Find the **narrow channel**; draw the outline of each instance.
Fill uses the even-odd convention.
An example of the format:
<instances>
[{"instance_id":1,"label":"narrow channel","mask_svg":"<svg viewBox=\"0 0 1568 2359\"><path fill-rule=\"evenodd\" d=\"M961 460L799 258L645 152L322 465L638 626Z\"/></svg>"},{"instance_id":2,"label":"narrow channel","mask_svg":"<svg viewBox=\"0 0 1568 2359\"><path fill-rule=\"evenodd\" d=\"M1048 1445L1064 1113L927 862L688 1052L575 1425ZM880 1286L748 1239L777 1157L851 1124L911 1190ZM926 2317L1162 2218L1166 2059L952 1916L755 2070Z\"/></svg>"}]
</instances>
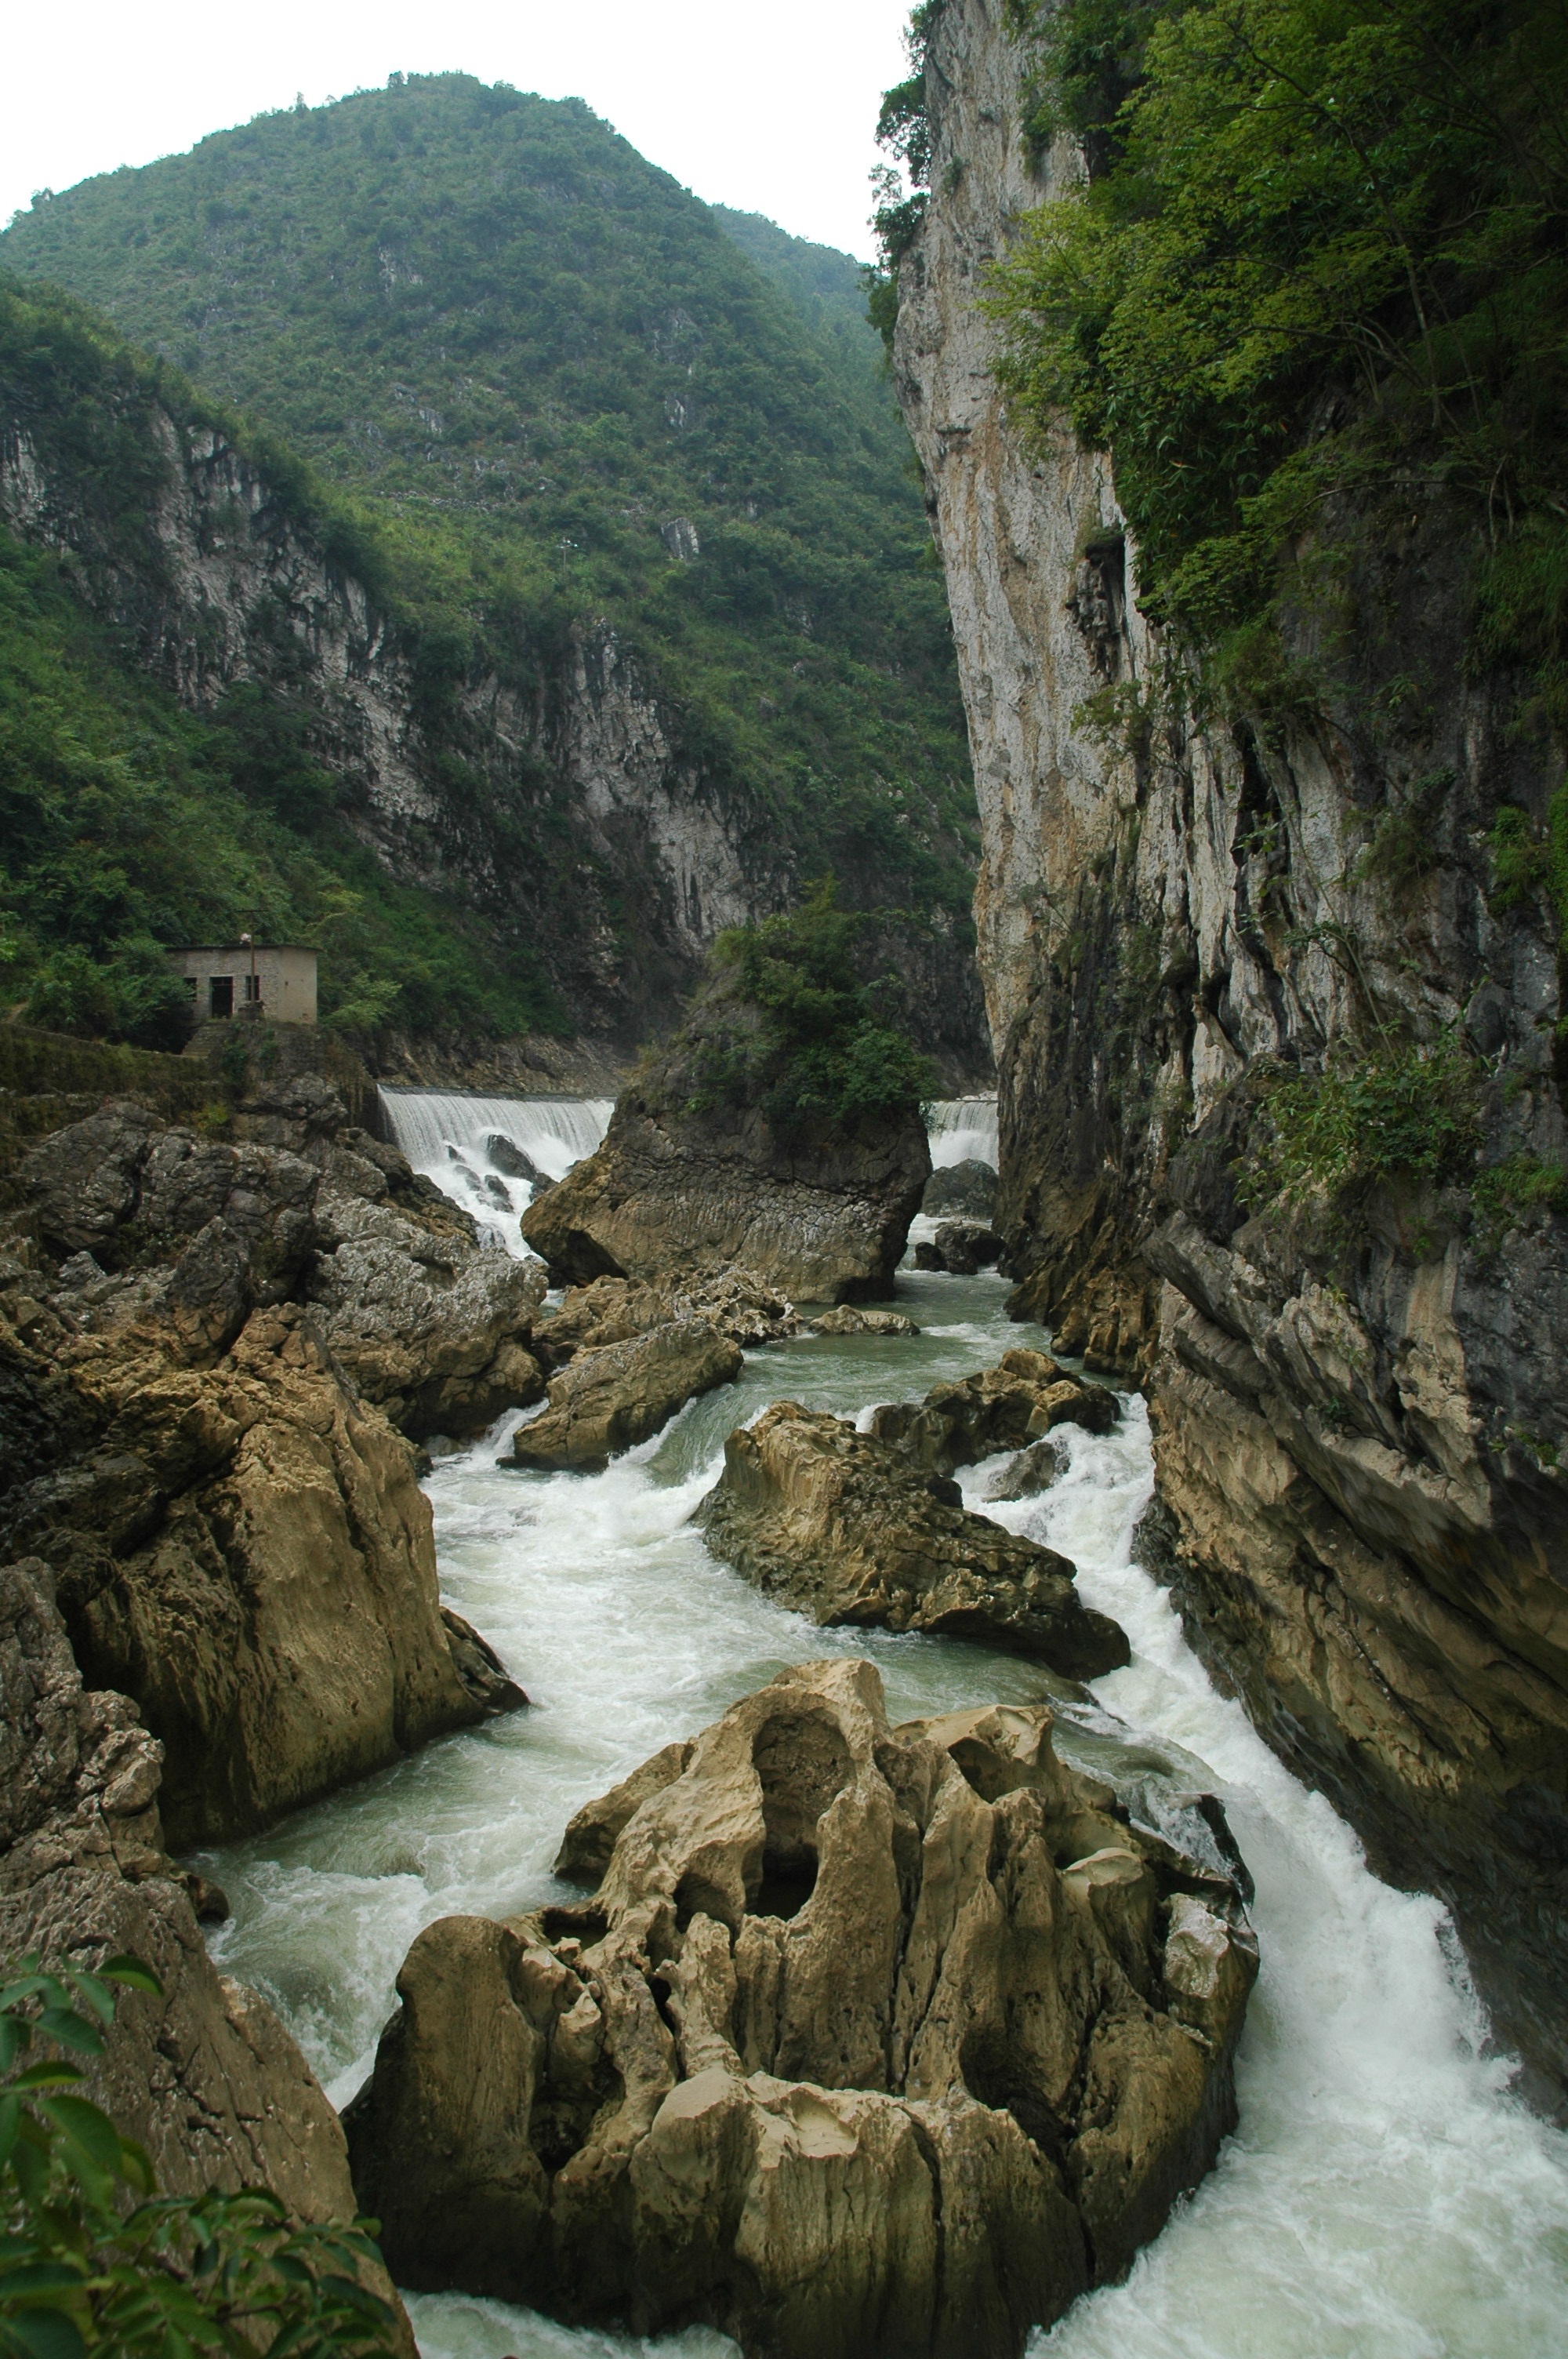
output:
<instances>
[{"instance_id":1,"label":"narrow channel","mask_svg":"<svg viewBox=\"0 0 1568 2359\"><path fill-rule=\"evenodd\" d=\"M1283 1770L1190 1653L1164 1593L1135 1562L1134 1531L1152 1485L1147 1420L1135 1396L1110 1437L1067 1430L1069 1464L1044 1497L1004 1506L986 1498L999 1461L964 1473L967 1502L1072 1557L1086 1597L1128 1629L1134 1660L1057 1718L1063 1754L1142 1784L1151 1812L1198 1784L1217 1788L1253 1875L1263 1964L1238 2059L1239 2127L1210 2177L1121 2285L1088 2298L1035 2345L1052 2359L1534 2359L1563 2348L1568 2305L1568 2142L1513 2099L1440 1908L1374 1879L1345 1822ZM419 1927L448 1913L507 1914L560 1893L549 1865L569 1813L671 1738L693 1733L788 1663L856 1651L880 1663L894 1718L1044 1692L1038 1667L973 1645L816 1629L762 1596L709 1555L687 1519L717 1474L726 1433L784 1397L851 1416L992 1364L1010 1344L1047 1340L1005 1319L1003 1281L903 1271L897 1300L923 1330L914 1340L802 1337L748 1354L741 1376L599 1476L524 1474L498 1465L516 1414L479 1444L440 1456L429 1478L445 1597L490 1636L533 1698L532 1710L447 1740L210 1862L236 1910L212 1940L219 1963L268 1995L339 2105L367 2073L404 1952ZM411 1158L472 1209L486 1196L513 1250L518 1201L486 1190L488 1136L508 1136L538 1164L567 1162L596 1143L609 1107L542 1115L564 1102L401 1098L394 1118ZM637 2351L712 2359L734 2347L705 2329L654 2345L567 2328L498 2303L446 2294L409 2301L425 2359L623 2359ZM982 1102L958 1102L933 1123L939 1160L995 1149Z\"/></svg>"}]
</instances>

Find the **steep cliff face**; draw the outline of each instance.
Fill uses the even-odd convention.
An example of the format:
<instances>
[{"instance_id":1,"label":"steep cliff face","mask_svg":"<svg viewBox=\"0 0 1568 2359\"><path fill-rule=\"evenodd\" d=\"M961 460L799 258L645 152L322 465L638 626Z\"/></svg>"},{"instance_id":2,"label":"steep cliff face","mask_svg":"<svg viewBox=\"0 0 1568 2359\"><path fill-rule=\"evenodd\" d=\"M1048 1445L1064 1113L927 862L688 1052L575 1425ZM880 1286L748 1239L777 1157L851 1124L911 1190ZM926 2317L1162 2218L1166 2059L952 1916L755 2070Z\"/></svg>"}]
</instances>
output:
<instances>
[{"instance_id":1,"label":"steep cliff face","mask_svg":"<svg viewBox=\"0 0 1568 2359\"><path fill-rule=\"evenodd\" d=\"M0 407L0 516L25 538L56 552L95 614L125 634L138 659L191 708L210 710L238 683L257 682L309 697L316 748L341 782L355 827L396 875L470 902L538 949L580 1026L634 1037L669 999L717 928L774 906L793 883L793 868L745 788L717 780L672 748L670 725L608 623L578 625L551 659L535 661L529 692L491 676L460 681L434 723L429 681L370 592L283 509L267 474L211 428L188 425L156 399L123 425L146 442L144 495L128 539L124 511L101 512L98 486L13 398ZM467 792L453 790L458 762L467 770ZM525 832L533 856L517 856Z\"/></svg>"},{"instance_id":2,"label":"steep cliff face","mask_svg":"<svg viewBox=\"0 0 1568 2359\"><path fill-rule=\"evenodd\" d=\"M897 389L922 459L953 613L985 842L976 914L1000 1078L1002 1176L1000 1210L1025 1305L1067 1349L1146 1381L1154 1414L1162 1503L1152 1533L1195 1638L1281 1753L1351 1813L1385 1871L1450 1898L1481 1983L1549 2097L1568 2080L1568 1525L1562 1470L1568 1398L1557 1335L1568 1309L1568 1225L1552 1208L1563 1152L1556 919L1544 891L1498 888L1498 810L1540 836L1561 762L1521 719L1518 681L1469 676L1464 663L1468 526L1428 512L1355 566L1350 653L1322 648L1325 689L1313 712L1271 723L1196 719L1137 602L1136 564L1103 457L1018 432L995 383L996 336L976 299L1018 215L1083 172L1067 142L1033 164L1019 124L1024 61L1006 33L1002 0L946 0L933 26L925 90L933 139L930 211L900 271ZM1375 1060L1391 1041L1454 1042L1483 1176L1400 1177L1306 1212L1238 1201L1237 1166L1281 1071L1317 1071L1337 1043Z\"/></svg>"}]
</instances>

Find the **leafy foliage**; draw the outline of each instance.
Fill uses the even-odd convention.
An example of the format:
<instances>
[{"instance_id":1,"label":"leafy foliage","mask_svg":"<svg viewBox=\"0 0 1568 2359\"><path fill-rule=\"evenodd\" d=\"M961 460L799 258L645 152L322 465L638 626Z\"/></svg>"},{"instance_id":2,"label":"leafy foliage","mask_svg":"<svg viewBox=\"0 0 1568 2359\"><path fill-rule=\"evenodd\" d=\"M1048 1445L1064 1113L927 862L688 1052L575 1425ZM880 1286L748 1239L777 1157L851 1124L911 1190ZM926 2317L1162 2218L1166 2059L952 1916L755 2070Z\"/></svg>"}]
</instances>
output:
<instances>
[{"instance_id":1,"label":"leafy foliage","mask_svg":"<svg viewBox=\"0 0 1568 2359\"><path fill-rule=\"evenodd\" d=\"M146 168L111 174L36 204L0 238L0 259L29 279L51 278L105 309L124 330L300 451L330 486L317 501L333 531L369 538L372 585L418 641L430 729L463 756L451 717L462 682L486 668L535 699L546 695L574 617L607 615L665 703L682 758L720 788L746 793L783 846L832 862L858 902L965 912L974 857L972 799L946 609L900 425L863 322L845 318L849 264L749 217L715 215L574 101L549 102L455 74L408 78L323 108L275 113ZM528 816L508 854L534 865L552 853L544 813ZM104 453L105 477L140 462Z\"/></svg>"},{"instance_id":2,"label":"leafy foliage","mask_svg":"<svg viewBox=\"0 0 1568 2359\"><path fill-rule=\"evenodd\" d=\"M1265 1116L1241 1168L1239 1193L1249 1205L1303 1204L1319 1193L1333 1198L1394 1178L1422 1177L1466 1185L1472 1179L1480 1130L1476 1067L1457 1038L1447 1034L1438 1042L1346 1058L1319 1073L1281 1080L1267 1093Z\"/></svg>"},{"instance_id":3,"label":"leafy foliage","mask_svg":"<svg viewBox=\"0 0 1568 2359\"><path fill-rule=\"evenodd\" d=\"M689 1037L696 1085L687 1110L757 1107L781 1136L810 1126L849 1127L860 1117L911 1110L935 1093L935 1069L888 1017L891 978L869 984L860 980L857 954L866 919L838 908L836 881L828 877L814 886L799 910L719 935L710 958L710 982Z\"/></svg>"},{"instance_id":4,"label":"leafy foliage","mask_svg":"<svg viewBox=\"0 0 1568 2359\"><path fill-rule=\"evenodd\" d=\"M10 2359L252 2359L260 2346L276 2359L372 2359L393 2350L391 2309L359 2281L360 2266L378 2256L364 2222L349 2230L294 2225L277 2198L259 2190L178 2199L158 2196L147 2156L79 2092L84 2074L61 2050L91 2060L102 2056L119 1987L159 1995L157 1979L134 1957L112 1956L95 1972L45 1973L27 1959L0 1990L0 2353ZM36 2043L54 2052L26 2062Z\"/></svg>"},{"instance_id":5,"label":"leafy foliage","mask_svg":"<svg viewBox=\"0 0 1568 2359\"><path fill-rule=\"evenodd\" d=\"M558 1024L557 1003L531 955L500 947L470 915L391 880L337 812L332 781L308 751L299 714L283 697L241 688L207 721L185 713L89 621L52 562L0 531L0 994L31 1020L56 1030L178 1048L189 1029L189 999L162 954L167 944L232 940L244 930L321 946L321 1012L340 1027L365 1029L390 1017L423 1029L520 1030Z\"/></svg>"},{"instance_id":6,"label":"leafy foliage","mask_svg":"<svg viewBox=\"0 0 1568 2359\"><path fill-rule=\"evenodd\" d=\"M1137 538L1143 603L1204 650L1278 614L1280 602L1329 597L1322 528L1336 494L1355 493L1365 533L1379 531L1385 497L1410 510L1436 496L1465 504L1490 558L1478 586L1477 658L1537 662L1560 681L1568 603L1562 419L1568 377L1568 44L1552 0L1070 0L1016 10L1035 41L1047 114L1087 140L1092 178L1044 204L996 279L994 305L1010 336L1010 387L1040 422L1065 411L1081 440L1113 452L1119 497Z\"/></svg>"}]
</instances>

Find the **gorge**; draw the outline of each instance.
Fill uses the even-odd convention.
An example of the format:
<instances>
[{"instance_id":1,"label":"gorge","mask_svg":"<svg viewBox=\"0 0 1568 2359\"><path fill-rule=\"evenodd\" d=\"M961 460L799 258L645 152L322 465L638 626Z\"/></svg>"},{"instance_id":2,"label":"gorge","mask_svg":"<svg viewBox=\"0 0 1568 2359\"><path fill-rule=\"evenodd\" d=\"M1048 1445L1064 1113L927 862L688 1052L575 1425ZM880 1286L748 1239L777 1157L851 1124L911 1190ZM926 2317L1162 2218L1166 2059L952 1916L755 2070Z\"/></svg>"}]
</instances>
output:
<instances>
[{"instance_id":1,"label":"gorge","mask_svg":"<svg viewBox=\"0 0 1568 2359\"><path fill-rule=\"evenodd\" d=\"M1562 207L1536 122L1565 64L1522 0L1505 26L1280 1L922 0L884 115L879 385L852 265L679 190L582 107L438 74L273 117L35 204L0 241L0 748L14 821L0 884L12 993L0 1066L0 1942L57 1963L135 1950L164 1984L128 1994L84 2087L146 2144L170 2195L266 2181L302 2223L381 2219L386 2350L438 2359L1541 2359L1568 2311L1568 1714L1563 1326L1568 1239L1561 990L1568 898L1551 407ZM322 1026L172 1024L163 947L253 911L322 947ZM1205 344L1217 253L1281 340L1326 286L1382 359L1360 371ZM1401 271L1364 289L1366 179L1336 172L1325 89L1380 171L1402 158ZM1541 401L1515 409L1505 316L1525 251ZM1431 77L1454 39L1494 110L1486 139ZM908 430L952 625L945 631L892 402ZM1473 405L1459 451L1440 375L1464 364ZM1222 151L1255 211L1213 217Z\"/></svg>"}]
</instances>

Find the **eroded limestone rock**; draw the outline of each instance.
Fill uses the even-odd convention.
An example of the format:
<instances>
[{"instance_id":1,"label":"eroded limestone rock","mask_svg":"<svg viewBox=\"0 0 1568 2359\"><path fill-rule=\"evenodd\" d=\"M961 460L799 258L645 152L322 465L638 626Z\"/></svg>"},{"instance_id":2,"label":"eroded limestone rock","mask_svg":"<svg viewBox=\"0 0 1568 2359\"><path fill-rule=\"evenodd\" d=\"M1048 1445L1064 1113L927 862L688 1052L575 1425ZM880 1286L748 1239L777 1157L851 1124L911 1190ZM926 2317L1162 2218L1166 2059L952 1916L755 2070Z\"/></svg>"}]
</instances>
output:
<instances>
[{"instance_id":1,"label":"eroded limestone rock","mask_svg":"<svg viewBox=\"0 0 1568 2359\"><path fill-rule=\"evenodd\" d=\"M8 1545L49 1559L73 1646L94 1684L131 1693L167 1753L163 1805L175 1840L185 1845L248 1831L435 1735L521 1700L500 1666L441 1620L429 1509L417 1489L409 1448L347 1375L342 1357L370 1332L350 1269L361 1246L383 1255L381 1344L395 1331L412 1399L493 1381L497 1332L528 1320L543 1278L408 1214L408 1169L396 1153L332 1123L343 1109L326 1085L309 1075L246 1120L266 1135L232 1141L167 1127L131 1102L114 1102L32 1150L12 1181L19 1207L0 1293L0 1521ZM327 1267L338 1275L336 1310L298 1300ZM91 1234L95 1250L78 1243L55 1270L50 1251Z\"/></svg>"},{"instance_id":2,"label":"eroded limestone rock","mask_svg":"<svg viewBox=\"0 0 1568 2359\"><path fill-rule=\"evenodd\" d=\"M663 1285L742 1267L791 1300L838 1301L888 1295L931 1164L925 1133L914 1108L902 1116L867 1116L846 1130L774 1134L761 1111L718 1108L698 1116L688 1110L700 1087L690 1047L676 1043L661 1054L620 1098L602 1146L523 1216L523 1234L559 1283L580 1284L611 1275Z\"/></svg>"},{"instance_id":3,"label":"eroded limestone rock","mask_svg":"<svg viewBox=\"0 0 1568 2359\"><path fill-rule=\"evenodd\" d=\"M625 1340L577 1352L565 1368L549 1381L548 1405L540 1417L518 1429L510 1462L523 1468L597 1471L614 1454L651 1437L688 1400L736 1378L744 1357L739 1346L704 1319L673 1319Z\"/></svg>"},{"instance_id":4,"label":"eroded limestone rock","mask_svg":"<svg viewBox=\"0 0 1568 2359\"><path fill-rule=\"evenodd\" d=\"M710 1549L762 1588L822 1624L875 1626L969 1637L1039 1658L1066 1678L1091 1679L1128 1660L1127 1638L1117 1625L1081 1603L1069 1560L964 1508L957 1486L940 1473L925 1473L902 1451L830 1415L784 1401L728 1440L724 1473L696 1516Z\"/></svg>"},{"instance_id":5,"label":"eroded limestone rock","mask_svg":"<svg viewBox=\"0 0 1568 2359\"><path fill-rule=\"evenodd\" d=\"M808 1321L812 1332L826 1336L867 1335L898 1338L912 1337L921 1332L916 1323L903 1314L871 1307L846 1304L818 1315Z\"/></svg>"},{"instance_id":6,"label":"eroded limestone rock","mask_svg":"<svg viewBox=\"0 0 1568 2359\"><path fill-rule=\"evenodd\" d=\"M426 1929L408 1953L372 2080L346 2117L360 2201L382 2218L386 2253L400 2281L537 2304L570 2320L625 2320L638 2334L705 2321L768 2359L1007 2359L1087 2287L1121 2274L1181 2191L1202 2177L1234 2115L1230 2062L1257 1958L1235 1884L1126 1821L1109 1790L1055 1759L1048 1707L989 1707L890 1729L875 1668L843 1658L786 1671L686 1746L672 1746L576 1822L595 1832L577 1864L605 1872L591 1903L501 1924L454 1917Z\"/></svg>"},{"instance_id":7,"label":"eroded limestone rock","mask_svg":"<svg viewBox=\"0 0 1568 2359\"><path fill-rule=\"evenodd\" d=\"M1005 1450L1018 1451L1058 1426L1071 1423L1097 1435L1111 1431L1120 1414L1116 1396L1102 1386L1083 1382L1044 1353L1019 1347L1006 1352L998 1366L964 1379L934 1386L922 1403L890 1404L873 1410L869 1430L875 1438L892 1444L920 1465L945 1474Z\"/></svg>"},{"instance_id":8,"label":"eroded limestone rock","mask_svg":"<svg viewBox=\"0 0 1568 2359\"><path fill-rule=\"evenodd\" d=\"M925 1214L959 1216L979 1222L989 1227L992 1220L999 1175L990 1165L977 1158L935 1169L924 1190L921 1209Z\"/></svg>"},{"instance_id":9,"label":"eroded limestone rock","mask_svg":"<svg viewBox=\"0 0 1568 2359\"><path fill-rule=\"evenodd\" d=\"M303 2220L350 2222L357 2211L340 2122L289 2037L262 1998L214 1970L192 1909L189 1883L164 1854L157 1802L161 1753L124 1695L84 1690L54 1598L51 1571L37 1559L0 1567L0 1954L9 1959L38 1952L48 1964L88 1962L103 1954L128 1951L153 1967L164 1995L123 1995L103 2060L90 2067L86 2091L149 2153L161 2189L175 2195L264 2184ZM413 2343L403 2320L398 2348L413 2359ZM378 2275L377 2290L396 2303L388 2282Z\"/></svg>"}]
</instances>

